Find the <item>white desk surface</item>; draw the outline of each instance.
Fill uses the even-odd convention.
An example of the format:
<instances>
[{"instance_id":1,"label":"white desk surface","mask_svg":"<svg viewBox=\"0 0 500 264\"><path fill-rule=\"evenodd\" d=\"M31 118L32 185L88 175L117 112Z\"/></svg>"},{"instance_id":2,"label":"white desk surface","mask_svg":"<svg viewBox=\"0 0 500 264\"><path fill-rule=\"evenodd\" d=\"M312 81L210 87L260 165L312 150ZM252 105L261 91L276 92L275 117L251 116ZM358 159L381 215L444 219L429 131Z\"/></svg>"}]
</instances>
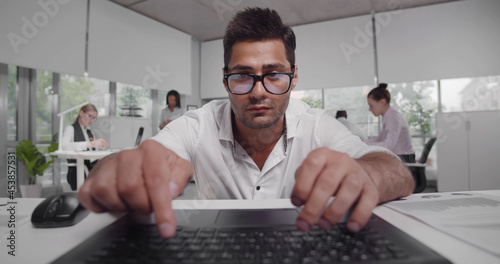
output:
<instances>
[{"instance_id":1,"label":"white desk surface","mask_svg":"<svg viewBox=\"0 0 500 264\"><path fill-rule=\"evenodd\" d=\"M80 151L69 151L57 150L57 151L46 154L49 155L54 155L59 158L68 159L76 159L77 173L76 177L77 185L77 190L83 185L84 179L84 160L101 159L117 151L104 150Z\"/></svg>"},{"instance_id":2,"label":"white desk surface","mask_svg":"<svg viewBox=\"0 0 500 264\"><path fill-rule=\"evenodd\" d=\"M86 239L118 218L107 213L97 214L92 213L75 226L70 227L41 229L33 227L30 220L32 210L44 199L24 198L18 198L12 201L5 198L0 198L0 205L9 202L16 202L16 257L8 255L8 239L10 229L6 227L8 219L7 205L0 207L0 263L21 263L25 264L36 263L50 263L60 256ZM500 263L500 257L493 255L437 230L424 223L388 208L382 205L375 208L373 212L442 255L454 263ZM235 200L175 200L173 206L177 209L203 209L216 208L220 209L231 208L281 208L294 207L288 199L275 200ZM500 196L500 190L480 191L479 193Z\"/></svg>"},{"instance_id":3,"label":"white desk surface","mask_svg":"<svg viewBox=\"0 0 500 264\"><path fill-rule=\"evenodd\" d=\"M53 152L47 154L50 155L55 155L59 157L59 158L74 159L82 158L85 159L99 159L104 157L116 151L103 150L89 151L63 151L65 150L58 151L60 150Z\"/></svg>"}]
</instances>

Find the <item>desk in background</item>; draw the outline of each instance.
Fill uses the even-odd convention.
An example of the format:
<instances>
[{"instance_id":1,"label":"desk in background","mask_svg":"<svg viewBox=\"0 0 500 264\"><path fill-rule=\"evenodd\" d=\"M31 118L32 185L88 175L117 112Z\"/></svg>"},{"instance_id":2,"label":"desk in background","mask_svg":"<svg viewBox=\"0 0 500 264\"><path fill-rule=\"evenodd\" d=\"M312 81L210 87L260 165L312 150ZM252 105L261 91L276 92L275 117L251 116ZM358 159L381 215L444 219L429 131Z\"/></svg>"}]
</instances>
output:
<instances>
[{"instance_id":1,"label":"desk in background","mask_svg":"<svg viewBox=\"0 0 500 264\"><path fill-rule=\"evenodd\" d=\"M23 198L17 198L16 202L18 218L24 216L21 220L17 221L17 234L16 248L17 256L13 257L7 254L6 239L5 229L0 229L1 234L0 251L0 263L21 263L25 264L38 263L50 263L101 229L114 221L117 218L107 213L101 214L92 213L75 226L52 229L37 229L32 226L29 219L32 211L43 199ZM373 212L445 257L454 263L500 263L500 257L489 253L443 232L437 230L426 224L382 205L376 207ZM207 209L262 208L282 208L293 207L289 199L279 199L276 200L174 200L173 205L174 209L184 209L203 208ZM476 192L500 196L500 190ZM6 207L0 207L0 219L6 219ZM9 200L0 197L0 204L4 204ZM429 194L414 194L413 196L424 195ZM6 225L3 220L0 225Z\"/></svg>"},{"instance_id":2,"label":"desk in background","mask_svg":"<svg viewBox=\"0 0 500 264\"><path fill-rule=\"evenodd\" d=\"M97 159L101 159L104 157L113 153L113 151L56 151L47 154L50 155L54 155L62 159L76 159L77 173L77 189L80 188L84 181L84 160Z\"/></svg>"}]
</instances>

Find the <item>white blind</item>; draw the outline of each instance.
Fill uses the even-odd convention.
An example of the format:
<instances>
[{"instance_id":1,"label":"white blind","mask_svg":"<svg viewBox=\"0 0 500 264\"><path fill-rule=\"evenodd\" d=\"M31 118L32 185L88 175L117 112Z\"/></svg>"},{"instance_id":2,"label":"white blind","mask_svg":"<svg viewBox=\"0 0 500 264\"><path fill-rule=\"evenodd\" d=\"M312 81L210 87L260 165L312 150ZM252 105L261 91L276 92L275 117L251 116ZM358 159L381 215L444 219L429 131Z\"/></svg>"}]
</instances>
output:
<instances>
[{"instance_id":1,"label":"white blind","mask_svg":"<svg viewBox=\"0 0 500 264\"><path fill-rule=\"evenodd\" d=\"M474 0L472 1L460 1L403 10L396 12L381 13L376 15L380 32L377 38L379 65L379 81L384 82L409 82L413 81L496 75L500 74L500 28L500 0Z\"/></svg>"},{"instance_id":2,"label":"white blind","mask_svg":"<svg viewBox=\"0 0 500 264\"><path fill-rule=\"evenodd\" d=\"M200 93L202 99L213 98L227 98L228 96L223 84L223 75L222 68L224 67L223 52L223 43L222 39L218 40L210 41L201 43L201 76Z\"/></svg>"},{"instance_id":3,"label":"white blind","mask_svg":"<svg viewBox=\"0 0 500 264\"><path fill-rule=\"evenodd\" d=\"M293 27L297 39L296 60L298 67L299 81L296 87L297 90L318 89L340 87L348 87L371 84L374 84L374 63L371 21L371 16L361 16L300 26Z\"/></svg>"},{"instance_id":4,"label":"white blind","mask_svg":"<svg viewBox=\"0 0 500 264\"><path fill-rule=\"evenodd\" d=\"M174 89L185 95L191 95L191 36L127 9L109 1L91 1L90 6L89 44L88 69L90 76L128 84L138 85L143 87L164 90Z\"/></svg>"},{"instance_id":5,"label":"white blind","mask_svg":"<svg viewBox=\"0 0 500 264\"><path fill-rule=\"evenodd\" d=\"M40 1L20 1L10 0L0 2L0 16L1 20L0 27L0 62L20 66L82 76L84 71L86 17L87 1L58 1L54 0Z\"/></svg>"}]
</instances>

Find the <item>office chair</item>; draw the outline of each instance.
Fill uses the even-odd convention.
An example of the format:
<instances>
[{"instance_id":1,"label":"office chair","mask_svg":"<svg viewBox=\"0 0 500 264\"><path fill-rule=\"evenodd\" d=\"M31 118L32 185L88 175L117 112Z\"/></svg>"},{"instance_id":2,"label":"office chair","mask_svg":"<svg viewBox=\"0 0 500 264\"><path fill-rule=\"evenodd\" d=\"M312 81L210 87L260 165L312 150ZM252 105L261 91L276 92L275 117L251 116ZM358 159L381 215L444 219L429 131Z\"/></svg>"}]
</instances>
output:
<instances>
[{"instance_id":1,"label":"office chair","mask_svg":"<svg viewBox=\"0 0 500 264\"><path fill-rule=\"evenodd\" d=\"M437 138L432 136L425 145L421 155L417 163L405 163L410 170L415 181L416 185L413 193L419 193L425 190L427 182L426 177L425 171L427 159L430 152Z\"/></svg>"}]
</instances>

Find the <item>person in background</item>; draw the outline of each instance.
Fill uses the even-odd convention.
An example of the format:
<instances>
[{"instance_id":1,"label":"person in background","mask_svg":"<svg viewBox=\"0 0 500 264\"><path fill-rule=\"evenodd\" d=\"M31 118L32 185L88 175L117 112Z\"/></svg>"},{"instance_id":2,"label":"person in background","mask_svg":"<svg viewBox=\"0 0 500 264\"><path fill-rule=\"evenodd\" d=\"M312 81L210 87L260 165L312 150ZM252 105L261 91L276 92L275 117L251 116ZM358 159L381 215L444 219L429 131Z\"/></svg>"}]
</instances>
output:
<instances>
[{"instance_id":1,"label":"person in background","mask_svg":"<svg viewBox=\"0 0 500 264\"><path fill-rule=\"evenodd\" d=\"M86 150L104 148L110 145L103 139L95 139L90 129L90 126L97 117L98 113L96 107L92 104L89 103L81 107L78 115L73 124L67 126L64 130L63 136L61 140L61 146L62 150L77 151L82 151ZM75 165L68 167L67 180L72 190L77 190L76 175L77 174ZM89 172L98 160L85 160L84 163L88 170ZM72 159L68 159L68 163L76 164L76 160Z\"/></svg>"},{"instance_id":2,"label":"person in background","mask_svg":"<svg viewBox=\"0 0 500 264\"><path fill-rule=\"evenodd\" d=\"M162 110L161 115L159 128L162 129L169 123L173 120L183 115L185 113L184 112L181 107L180 96L180 94L175 90L171 90L167 93L166 98L167 107L166 108Z\"/></svg>"},{"instance_id":3,"label":"person in background","mask_svg":"<svg viewBox=\"0 0 500 264\"><path fill-rule=\"evenodd\" d=\"M137 148L114 153L100 161L79 190L79 196L81 204L94 212L125 212L154 213L156 224L161 235L166 238L174 236L177 224L172 202L182 191L190 180L194 178L200 199L261 199L264 205L267 199L288 198L294 206L304 206L296 219L296 229L306 232L316 225L325 230L332 230L345 212L353 208L346 227L355 233L367 224L375 205L412 194L415 184L409 171L396 155L384 148L376 146L368 146L339 122L323 110L310 108L305 102L291 98L291 92L298 83L298 67L295 63L296 40L292 29L284 25L278 13L274 9L248 8L237 13L229 23L223 40L224 54L224 64L221 70L221 81L229 99L211 101L199 109L188 112L167 126L152 138L145 141ZM328 204L332 196L336 197Z\"/></svg>"},{"instance_id":4,"label":"person in background","mask_svg":"<svg viewBox=\"0 0 500 264\"><path fill-rule=\"evenodd\" d=\"M354 123L353 123L348 120L347 119L347 114L345 110L340 110L336 112L336 119L339 121L344 125L355 135L359 136L362 140L366 140L367 138L366 134Z\"/></svg>"},{"instance_id":5,"label":"person in background","mask_svg":"<svg viewBox=\"0 0 500 264\"><path fill-rule=\"evenodd\" d=\"M382 130L377 138L364 140L369 145L376 145L386 147L401 158L404 162L413 163L415 162L415 154L411 142L411 138L408 124L402 115L390 106L391 95L387 89L387 83L380 83L377 87L372 89L367 96L367 100L369 107L369 111L371 111L375 117L382 115L382 122L383 126Z\"/></svg>"}]
</instances>

